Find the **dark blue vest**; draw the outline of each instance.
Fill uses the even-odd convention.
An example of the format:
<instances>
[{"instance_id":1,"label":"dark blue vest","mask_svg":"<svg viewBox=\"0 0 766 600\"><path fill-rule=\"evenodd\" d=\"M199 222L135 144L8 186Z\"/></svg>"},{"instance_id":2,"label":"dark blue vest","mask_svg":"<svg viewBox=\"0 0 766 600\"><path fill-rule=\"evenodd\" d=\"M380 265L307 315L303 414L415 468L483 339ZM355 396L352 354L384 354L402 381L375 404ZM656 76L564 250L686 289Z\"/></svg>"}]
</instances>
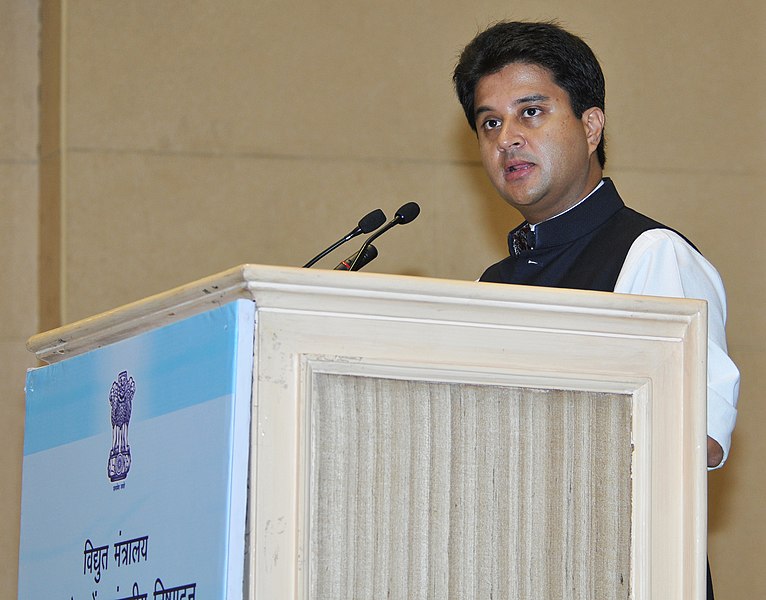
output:
<instances>
[{"instance_id":1,"label":"dark blue vest","mask_svg":"<svg viewBox=\"0 0 766 600\"><path fill-rule=\"evenodd\" d=\"M509 235L510 256L491 266L485 272L479 280L489 282L568 288L599 291L613 291L625 259L634 241L645 231L660 228L669 228L625 206L611 180L605 177L603 185L586 200L564 214L536 226L534 234L534 249L521 252L518 257L514 255L511 240L514 230Z\"/></svg>"}]
</instances>

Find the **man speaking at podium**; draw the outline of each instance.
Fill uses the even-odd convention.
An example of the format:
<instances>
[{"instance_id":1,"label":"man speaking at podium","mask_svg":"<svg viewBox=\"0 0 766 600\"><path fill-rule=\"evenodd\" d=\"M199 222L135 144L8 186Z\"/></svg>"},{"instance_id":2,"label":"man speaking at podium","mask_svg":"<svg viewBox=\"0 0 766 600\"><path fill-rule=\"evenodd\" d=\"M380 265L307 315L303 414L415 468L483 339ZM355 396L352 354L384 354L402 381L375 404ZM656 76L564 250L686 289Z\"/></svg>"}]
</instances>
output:
<instances>
[{"instance_id":1,"label":"man speaking at podium","mask_svg":"<svg viewBox=\"0 0 766 600\"><path fill-rule=\"evenodd\" d=\"M726 297L718 272L687 239L675 231L625 206L611 180L602 176L605 163L605 84L602 70L592 51L581 39L552 23L501 22L478 34L463 51L453 77L457 94L472 130L476 131L483 167L502 198L521 213L525 221L509 234L509 256L485 270L481 281L570 288L646 295L703 299L708 302L708 434L708 468L720 467L727 458L736 417L739 372L727 354L725 334ZM712 588L708 577L708 597L712 599Z\"/></svg>"}]
</instances>

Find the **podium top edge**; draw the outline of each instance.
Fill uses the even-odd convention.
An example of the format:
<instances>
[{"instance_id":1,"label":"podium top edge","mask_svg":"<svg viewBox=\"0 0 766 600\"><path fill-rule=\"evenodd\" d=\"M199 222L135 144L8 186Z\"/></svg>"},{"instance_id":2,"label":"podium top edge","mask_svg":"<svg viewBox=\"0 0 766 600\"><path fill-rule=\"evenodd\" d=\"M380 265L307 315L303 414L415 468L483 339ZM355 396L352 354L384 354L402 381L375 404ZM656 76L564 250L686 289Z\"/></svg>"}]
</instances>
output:
<instances>
[{"instance_id":1,"label":"podium top edge","mask_svg":"<svg viewBox=\"0 0 766 600\"><path fill-rule=\"evenodd\" d=\"M567 289L495 284L421 277L247 264L243 264L227 270L31 337L27 342L27 348L43 362L51 363L128 338L143 332L205 311L238 299L254 300L258 309L277 308L301 295L328 300L345 296L358 299L360 303L367 300L427 303L433 305L469 305L472 312L488 307L534 307L538 310L554 310L572 312L595 312L655 318L688 320L706 311L704 300L661 298Z\"/></svg>"}]
</instances>

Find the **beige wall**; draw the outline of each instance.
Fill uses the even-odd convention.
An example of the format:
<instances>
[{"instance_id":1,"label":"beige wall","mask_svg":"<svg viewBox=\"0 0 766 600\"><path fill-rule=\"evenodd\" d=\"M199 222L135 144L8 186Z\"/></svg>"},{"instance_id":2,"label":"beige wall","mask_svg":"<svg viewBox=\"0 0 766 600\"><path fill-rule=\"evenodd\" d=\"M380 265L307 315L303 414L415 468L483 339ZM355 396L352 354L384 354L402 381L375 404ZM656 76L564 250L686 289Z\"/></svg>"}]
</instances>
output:
<instances>
[{"instance_id":1,"label":"beige wall","mask_svg":"<svg viewBox=\"0 0 766 600\"><path fill-rule=\"evenodd\" d=\"M749 597L766 588L760 562L766 536L762 498L766 481L757 461L766 450L760 366L766 363L766 322L760 309L766 301L764 236L755 228L766 216L761 197L766 195L766 110L761 100L766 94L766 10L760 0L742 0L734 11L714 1L531 3L392 0L386 3L165 0L42 2L41 186L38 194L36 137L37 7L31 0L1 0L0 9L0 104L5 114L0 131L0 176L5 184L2 211L3 276L8 290L2 332L4 410L2 472L16 485L5 506L18 507L22 369L29 361L18 348L37 324L36 273L40 269L40 323L69 322L243 262L298 266L351 228L362 214L378 206L390 214L407 200L419 201L423 213L416 223L395 229L377 244L382 256L365 270L470 279L503 254L505 232L521 218L497 199L480 170L473 140L451 91L450 75L457 53L479 28L498 18L556 18L586 38L600 57L607 76L608 170L629 204L685 232L719 268L729 291L731 352L743 370L742 407L730 465L711 475L711 558L719 599ZM35 262L38 200L42 205L40 260ZM354 248L353 244L320 265L330 267ZM2 565L2 575L11 582L16 569ZM6 522L7 533L17 536L17 523ZM15 536L2 553L15 552Z\"/></svg>"},{"instance_id":2,"label":"beige wall","mask_svg":"<svg viewBox=\"0 0 766 600\"><path fill-rule=\"evenodd\" d=\"M0 284L5 292L0 298L0 460L2 487L0 495L0 557L0 598L15 598L17 571L19 512L24 411L24 370L36 363L25 349L25 340L37 330L37 253L38 161L37 145L38 131L38 10L36 2L4 1L0 3L0 138L0 272Z\"/></svg>"}]
</instances>

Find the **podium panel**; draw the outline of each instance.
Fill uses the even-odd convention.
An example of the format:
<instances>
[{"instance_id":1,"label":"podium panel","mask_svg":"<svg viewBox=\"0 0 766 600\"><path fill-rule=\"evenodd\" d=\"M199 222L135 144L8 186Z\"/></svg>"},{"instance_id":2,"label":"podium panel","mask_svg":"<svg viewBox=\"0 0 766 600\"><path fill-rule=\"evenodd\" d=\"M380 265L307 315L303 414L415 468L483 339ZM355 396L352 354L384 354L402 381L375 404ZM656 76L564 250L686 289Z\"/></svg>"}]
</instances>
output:
<instances>
[{"instance_id":1,"label":"podium panel","mask_svg":"<svg viewBox=\"0 0 766 600\"><path fill-rule=\"evenodd\" d=\"M529 598L628 598L630 589L631 473L631 396L627 394L386 379L315 373L311 397L310 588L312 598Z\"/></svg>"},{"instance_id":2,"label":"podium panel","mask_svg":"<svg viewBox=\"0 0 766 600\"><path fill-rule=\"evenodd\" d=\"M242 298L254 301L252 393L243 591L230 590L226 598L325 600L475 598L628 598L636 600L704 598L706 534L705 302L576 291L246 265L31 339L30 346L43 361L56 362Z\"/></svg>"}]
</instances>

